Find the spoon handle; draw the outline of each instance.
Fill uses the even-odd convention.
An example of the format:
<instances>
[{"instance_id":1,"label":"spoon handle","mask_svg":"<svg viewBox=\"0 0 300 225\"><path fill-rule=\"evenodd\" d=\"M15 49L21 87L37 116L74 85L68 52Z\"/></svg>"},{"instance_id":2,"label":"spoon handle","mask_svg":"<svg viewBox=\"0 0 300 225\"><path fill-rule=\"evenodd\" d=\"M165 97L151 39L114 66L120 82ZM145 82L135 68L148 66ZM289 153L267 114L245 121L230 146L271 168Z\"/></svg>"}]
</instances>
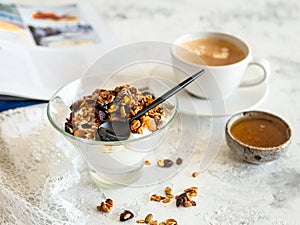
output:
<instances>
[{"instance_id":1,"label":"spoon handle","mask_svg":"<svg viewBox=\"0 0 300 225\"><path fill-rule=\"evenodd\" d=\"M129 123L130 123L144 114L150 110L163 102L181 90L189 84L196 79L205 72L203 68L202 70L191 76L185 80L180 83L176 86L158 98L149 105L142 110L140 111L134 116L130 119Z\"/></svg>"}]
</instances>

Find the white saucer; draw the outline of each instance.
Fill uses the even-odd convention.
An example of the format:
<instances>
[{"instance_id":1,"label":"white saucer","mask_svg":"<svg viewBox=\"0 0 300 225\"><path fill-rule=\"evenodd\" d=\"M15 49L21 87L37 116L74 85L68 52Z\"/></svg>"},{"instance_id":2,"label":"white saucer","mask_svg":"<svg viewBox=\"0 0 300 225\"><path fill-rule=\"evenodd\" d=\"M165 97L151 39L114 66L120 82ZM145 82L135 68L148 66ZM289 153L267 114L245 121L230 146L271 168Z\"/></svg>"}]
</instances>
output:
<instances>
[{"instance_id":1,"label":"white saucer","mask_svg":"<svg viewBox=\"0 0 300 225\"><path fill-rule=\"evenodd\" d=\"M199 98L192 96L185 91L181 91L177 95L179 103L179 108L180 112L187 114L205 116L225 116L249 109L256 106L263 100L266 95L268 91L268 86L266 82L264 82L256 86L250 87L237 88L229 97L219 100L207 100Z\"/></svg>"},{"instance_id":2,"label":"white saucer","mask_svg":"<svg viewBox=\"0 0 300 225\"><path fill-rule=\"evenodd\" d=\"M179 111L185 114L201 116L211 116L218 117L231 115L254 107L261 103L268 92L268 85L266 81L258 85L250 87L240 87L235 90L231 95L226 98L218 100L208 100L196 97L183 90L176 94L179 102ZM177 83L176 79L173 73L173 70L169 67L160 66L151 71L151 75L156 76L160 76L171 80Z\"/></svg>"}]
</instances>

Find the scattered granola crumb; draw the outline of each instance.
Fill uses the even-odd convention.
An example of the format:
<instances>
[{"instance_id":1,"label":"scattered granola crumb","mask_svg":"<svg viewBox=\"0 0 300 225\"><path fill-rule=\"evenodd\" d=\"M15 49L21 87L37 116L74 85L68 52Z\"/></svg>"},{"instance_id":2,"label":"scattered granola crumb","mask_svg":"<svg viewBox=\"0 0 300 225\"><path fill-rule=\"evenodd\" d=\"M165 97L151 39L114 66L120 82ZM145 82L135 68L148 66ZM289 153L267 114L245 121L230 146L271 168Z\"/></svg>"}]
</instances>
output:
<instances>
[{"instance_id":1,"label":"scattered granola crumb","mask_svg":"<svg viewBox=\"0 0 300 225\"><path fill-rule=\"evenodd\" d=\"M164 163L163 160L158 160L157 162L158 166L163 167L164 167Z\"/></svg>"},{"instance_id":2,"label":"scattered granola crumb","mask_svg":"<svg viewBox=\"0 0 300 225\"><path fill-rule=\"evenodd\" d=\"M98 206L97 207L98 210L102 212L110 212L113 206L113 200L109 199L106 199L105 202L100 202L102 203Z\"/></svg>"},{"instance_id":3,"label":"scattered granola crumb","mask_svg":"<svg viewBox=\"0 0 300 225\"><path fill-rule=\"evenodd\" d=\"M151 162L147 160L145 160L144 163L144 165L149 166L151 165Z\"/></svg>"},{"instance_id":4,"label":"scattered granola crumb","mask_svg":"<svg viewBox=\"0 0 300 225\"><path fill-rule=\"evenodd\" d=\"M166 197L170 198L174 198L174 195L172 193L172 189L170 187L166 187L165 190Z\"/></svg>"},{"instance_id":5,"label":"scattered granola crumb","mask_svg":"<svg viewBox=\"0 0 300 225\"><path fill-rule=\"evenodd\" d=\"M146 219L141 219L136 221L136 223L154 225L178 225L177 221L175 219L169 218L165 220L167 221L158 222L157 220L153 220L153 216L151 213L149 214L144 218Z\"/></svg>"},{"instance_id":6,"label":"scattered granola crumb","mask_svg":"<svg viewBox=\"0 0 300 225\"><path fill-rule=\"evenodd\" d=\"M156 195L157 194L153 194L153 196L152 194L150 199L151 201L155 201L159 202L164 199L165 199L165 197Z\"/></svg>"},{"instance_id":7,"label":"scattered granola crumb","mask_svg":"<svg viewBox=\"0 0 300 225\"><path fill-rule=\"evenodd\" d=\"M177 221L174 219L167 219L166 221L166 225L178 225Z\"/></svg>"},{"instance_id":8,"label":"scattered granola crumb","mask_svg":"<svg viewBox=\"0 0 300 225\"><path fill-rule=\"evenodd\" d=\"M192 175L193 177L197 177L199 174L199 172L193 172Z\"/></svg>"},{"instance_id":9,"label":"scattered granola crumb","mask_svg":"<svg viewBox=\"0 0 300 225\"><path fill-rule=\"evenodd\" d=\"M163 199L162 202L165 203L169 203L171 199L167 197L168 198Z\"/></svg>"},{"instance_id":10,"label":"scattered granola crumb","mask_svg":"<svg viewBox=\"0 0 300 225\"><path fill-rule=\"evenodd\" d=\"M177 197L176 204L177 207L182 206L187 207L196 206L196 202L192 201L188 196L187 193L183 193L181 194Z\"/></svg>"},{"instance_id":11,"label":"scattered granola crumb","mask_svg":"<svg viewBox=\"0 0 300 225\"><path fill-rule=\"evenodd\" d=\"M120 214L120 220L121 222L126 221L133 218L134 216L134 215L131 211L127 210L124 210L124 212Z\"/></svg>"},{"instance_id":12,"label":"scattered granola crumb","mask_svg":"<svg viewBox=\"0 0 300 225\"><path fill-rule=\"evenodd\" d=\"M184 191L188 196L189 198L197 196L198 193L197 192L198 188L194 189L196 188L192 187L190 188L184 190Z\"/></svg>"},{"instance_id":13,"label":"scattered granola crumb","mask_svg":"<svg viewBox=\"0 0 300 225\"><path fill-rule=\"evenodd\" d=\"M147 222L147 224L151 222L152 222L153 216L152 214L148 214L145 218L144 220L146 224Z\"/></svg>"},{"instance_id":14,"label":"scattered granola crumb","mask_svg":"<svg viewBox=\"0 0 300 225\"><path fill-rule=\"evenodd\" d=\"M151 225L158 225L158 223L155 219L155 221L152 221L148 224Z\"/></svg>"},{"instance_id":15,"label":"scattered granola crumb","mask_svg":"<svg viewBox=\"0 0 300 225\"><path fill-rule=\"evenodd\" d=\"M166 159L162 162L164 162L164 167L167 167L168 168L172 166L173 165L173 161L169 159Z\"/></svg>"},{"instance_id":16,"label":"scattered granola crumb","mask_svg":"<svg viewBox=\"0 0 300 225\"><path fill-rule=\"evenodd\" d=\"M163 160L158 160L157 162L158 166L168 168L172 166L173 165L173 161L169 159L165 159Z\"/></svg>"},{"instance_id":17,"label":"scattered granola crumb","mask_svg":"<svg viewBox=\"0 0 300 225\"><path fill-rule=\"evenodd\" d=\"M183 159L179 157L179 158L176 159L176 163L177 165L181 165L183 161Z\"/></svg>"},{"instance_id":18,"label":"scattered granola crumb","mask_svg":"<svg viewBox=\"0 0 300 225\"><path fill-rule=\"evenodd\" d=\"M198 187L193 186L191 187L190 187L184 190L184 192L188 192L188 191L192 190L197 192L198 191Z\"/></svg>"}]
</instances>

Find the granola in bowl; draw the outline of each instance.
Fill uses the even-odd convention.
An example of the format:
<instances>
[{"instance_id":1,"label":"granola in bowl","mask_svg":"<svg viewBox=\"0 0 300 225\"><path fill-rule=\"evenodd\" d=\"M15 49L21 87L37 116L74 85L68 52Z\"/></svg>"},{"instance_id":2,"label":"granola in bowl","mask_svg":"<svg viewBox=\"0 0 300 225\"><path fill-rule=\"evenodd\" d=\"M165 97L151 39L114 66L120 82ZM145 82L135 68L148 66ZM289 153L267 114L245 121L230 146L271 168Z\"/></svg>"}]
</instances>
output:
<instances>
[{"instance_id":1,"label":"granola in bowl","mask_svg":"<svg viewBox=\"0 0 300 225\"><path fill-rule=\"evenodd\" d=\"M99 140L97 133L98 126L105 121L110 120L128 121L141 110L150 104L155 100L154 94L146 91L143 92L136 88L129 85L121 85L123 86L118 86L114 89L110 90L104 89L96 89L91 95L85 96L71 105L70 108L71 112L69 118L66 119L65 126L65 131L68 133L77 137L93 140ZM163 107L158 105L139 118L133 121L130 125L131 132L134 134L142 134L156 131L161 128L165 114Z\"/></svg>"}]
</instances>

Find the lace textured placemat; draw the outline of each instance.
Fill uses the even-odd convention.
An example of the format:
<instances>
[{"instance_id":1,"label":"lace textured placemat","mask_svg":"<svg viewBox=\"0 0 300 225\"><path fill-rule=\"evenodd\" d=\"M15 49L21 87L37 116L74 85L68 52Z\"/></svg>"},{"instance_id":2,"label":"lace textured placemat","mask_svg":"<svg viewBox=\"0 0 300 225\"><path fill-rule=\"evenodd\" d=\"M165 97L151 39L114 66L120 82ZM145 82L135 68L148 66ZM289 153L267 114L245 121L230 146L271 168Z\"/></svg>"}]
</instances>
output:
<instances>
[{"instance_id":1,"label":"lace textured placemat","mask_svg":"<svg viewBox=\"0 0 300 225\"><path fill-rule=\"evenodd\" d=\"M141 206L145 206L149 201L151 194L159 192L163 194L163 188L158 185L139 187L127 187L108 190L97 187L89 177L88 170L80 155L76 149L70 144L55 130L51 126L46 117L46 105L39 105L7 111L0 114L0 224L115 224L121 212L125 209L130 209L136 216L140 212ZM114 210L108 214L102 213L96 210L96 206L107 198L112 198L115 203Z\"/></svg>"}]
</instances>

